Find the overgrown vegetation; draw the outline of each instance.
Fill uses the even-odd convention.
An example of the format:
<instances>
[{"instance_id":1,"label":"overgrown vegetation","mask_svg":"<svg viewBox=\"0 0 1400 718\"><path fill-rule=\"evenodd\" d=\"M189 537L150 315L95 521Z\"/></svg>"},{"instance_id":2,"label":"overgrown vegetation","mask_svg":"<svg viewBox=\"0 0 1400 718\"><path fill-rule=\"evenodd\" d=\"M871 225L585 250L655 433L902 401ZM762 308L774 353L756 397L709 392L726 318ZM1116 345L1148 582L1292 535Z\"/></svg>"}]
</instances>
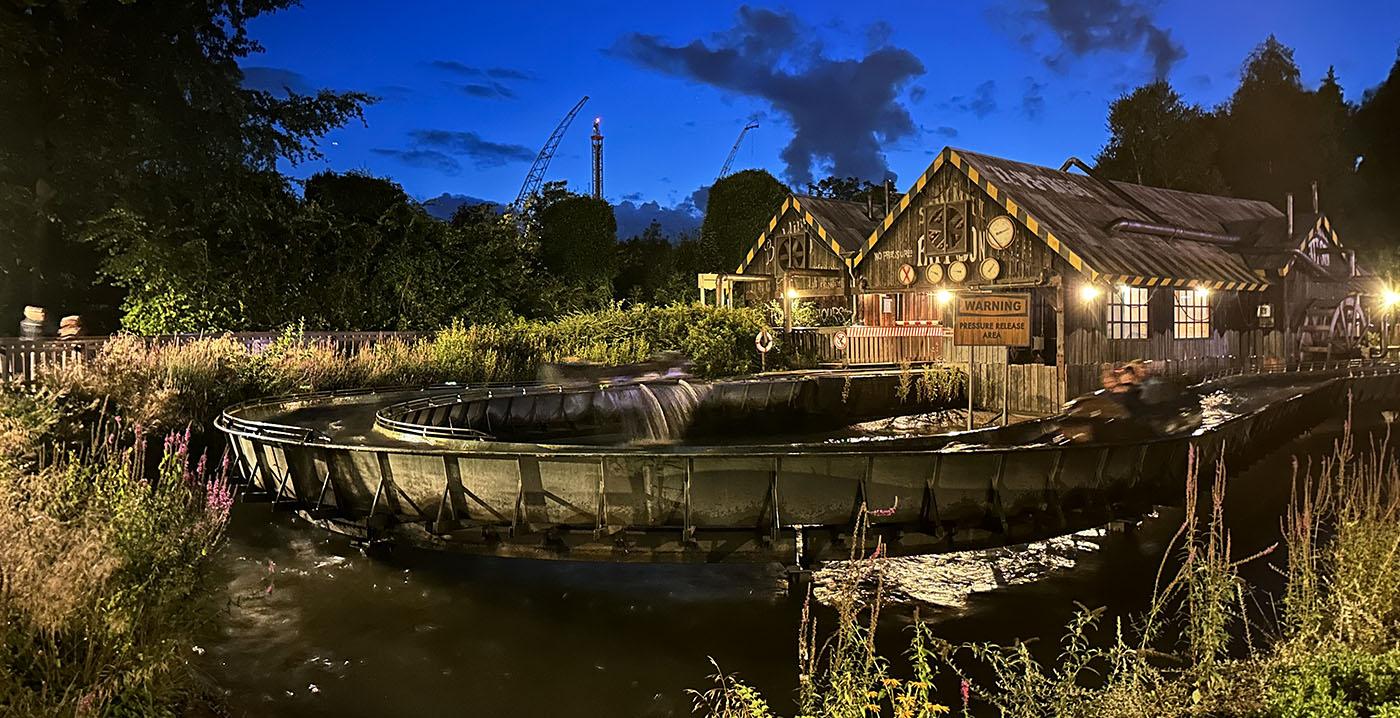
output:
<instances>
[{"instance_id":1,"label":"overgrown vegetation","mask_svg":"<svg viewBox=\"0 0 1400 718\"><path fill-rule=\"evenodd\" d=\"M95 424L93 437L78 450L63 450L45 441L44 428L59 424L59 411L51 395L4 394L5 421L0 426L0 631L0 714L22 716L140 715L149 716L186 714L203 702L203 690L186 661L196 631L215 615L209 565L223 534L232 500L226 465L189 454L190 432L172 432L158 451L147 451L144 430L115 418ZM157 456L157 466L147 467L147 456Z\"/></svg>"},{"instance_id":2,"label":"overgrown vegetation","mask_svg":"<svg viewBox=\"0 0 1400 718\"><path fill-rule=\"evenodd\" d=\"M1287 556L1281 616L1270 622L1248 609L1250 589L1238 571L1243 563L1275 559L1273 548L1251 557L1234 557L1223 509L1227 479L1222 469L1209 484L1209 499L1200 497L1195 456L1187 480L1185 519L1170 548L1181 564L1171 578L1158 574L1159 588L1145 616L1106 618L1102 609L1080 608L1052 660L1036 654L1028 643L951 645L932 636L932 628L916 619L909 654L912 677L890 676L888 660L875 651L874 634L883 600L879 579L880 549L847 565L834 600L839 623L820 651L807 607L799 634L800 680L798 716L938 715L941 703L961 704L964 715L1016 717L1031 716L1237 716L1371 718L1400 716L1400 471L1386 438L1359 454L1349 428L1330 458L1295 474L1295 494L1281 523ZM713 717L742 718L773 715L769 704L752 688L717 670L714 689L697 694L697 707ZM961 685L959 700L939 700L928 691L942 673L944 685Z\"/></svg>"},{"instance_id":3,"label":"overgrown vegetation","mask_svg":"<svg viewBox=\"0 0 1400 718\"><path fill-rule=\"evenodd\" d=\"M88 360L43 374L46 401L60 402L68 415L93 414L106 407L151 430L207 425L223 407L251 397L295 392L378 386L522 381L534 378L541 364L574 357L612 365L642 361L661 351L677 351L693 360L696 375L712 377L749 373L759 368L752 337L764 326L756 311L692 306L576 313L551 322L517 320L509 323L468 326L457 323L429 338L415 341L390 340L345 353L331 344L306 341L298 329L290 329L269 345L254 351L232 337L218 336L179 343L164 343L126 334L113 338ZM39 420L21 412L0 420L18 427L35 425Z\"/></svg>"}]
</instances>

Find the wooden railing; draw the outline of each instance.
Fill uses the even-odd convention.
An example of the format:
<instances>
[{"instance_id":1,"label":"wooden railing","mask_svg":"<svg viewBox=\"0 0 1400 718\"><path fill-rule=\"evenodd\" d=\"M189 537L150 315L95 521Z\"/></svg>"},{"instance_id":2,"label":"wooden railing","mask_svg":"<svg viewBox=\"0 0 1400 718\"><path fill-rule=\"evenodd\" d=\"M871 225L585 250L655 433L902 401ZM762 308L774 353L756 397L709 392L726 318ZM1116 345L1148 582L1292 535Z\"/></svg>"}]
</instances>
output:
<instances>
[{"instance_id":1,"label":"wooden railing","mask_svg":"<svg viewBox=\"0 0 1400 718\"><path fill-rule=\"evenodd\" d=\"M0 338L0 382L29 383L48 369L70 366L93 355L113 337L103 336L62 340L54 339L26 340L14 338ZM367 346L393 339L409 341L431 336L431 332L384 332L304 332L301 337L308 343L332 345L339 352L349 356ZM241 343L253 352L263 351L283 335L277 332L239 332L224 334L180 334L145 337L149 341L165 344L181 344L207 338L226 336Z\"/></svg>"}]
</instances>

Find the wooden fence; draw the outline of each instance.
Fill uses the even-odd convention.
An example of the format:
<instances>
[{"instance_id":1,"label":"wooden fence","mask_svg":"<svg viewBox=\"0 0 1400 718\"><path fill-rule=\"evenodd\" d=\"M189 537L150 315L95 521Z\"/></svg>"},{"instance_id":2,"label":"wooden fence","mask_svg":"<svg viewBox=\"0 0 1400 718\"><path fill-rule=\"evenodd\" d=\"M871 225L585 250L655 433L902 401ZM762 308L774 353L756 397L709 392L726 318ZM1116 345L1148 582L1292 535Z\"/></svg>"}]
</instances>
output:
<instances>
[{"instance_id":1,"label":"wooden fence","mask_svg":"<svg viewBox=\"0 0 1400 718\"><path fill-rule=\"evenodd\" d=\"M12 338L0 338L0 382L30 383L46 369L71 366L98 352L112 337L85 337L69 340L45 339L32 341ZM318 344L329 344L345 355L350 355L367 346L392 339L409 341L431 336L432 332L306 332L301 335L306 342ZM205 338L228 336L255 352L263 351L283 335L276 332L240 332L216 335L198 334L165 335L146 337L148 341L164 344L181 344Z\"/></svg>"}]
</instances>

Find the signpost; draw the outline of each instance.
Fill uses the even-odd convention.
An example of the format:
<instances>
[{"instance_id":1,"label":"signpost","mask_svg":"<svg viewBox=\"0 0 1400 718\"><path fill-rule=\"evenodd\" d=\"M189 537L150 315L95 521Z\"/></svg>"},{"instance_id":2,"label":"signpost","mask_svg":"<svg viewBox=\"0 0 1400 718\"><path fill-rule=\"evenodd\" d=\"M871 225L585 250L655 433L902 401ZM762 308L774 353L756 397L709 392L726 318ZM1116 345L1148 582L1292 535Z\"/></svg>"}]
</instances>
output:
<instances>
[{"instance_id":1,"label":"signpost","mask_svg":"<svg viewBox=\"0 0 1400 718\"><path fill-rule=\"evenodd\" d=\"M1022 347L1030 344L1030 295L1026 293L964 293L959 295L954 327L954 346L989 346ZM1004 366L1002 425L1009 423L1009 354ZM975 365L971 349L969 353L968 394L968 428L972 429L972 384Z\"/></svg>"},{"instance_id":2,"label":"signpost","mask_svg":"<svg viewBox=\"0 0 1400 718\"><path fill-rule=\"evenodd\" d=\"M849 341L848 333L844 330L838 330L833 335L833 346L838 351L846 351Z\"/></svg>"}]
</instances>

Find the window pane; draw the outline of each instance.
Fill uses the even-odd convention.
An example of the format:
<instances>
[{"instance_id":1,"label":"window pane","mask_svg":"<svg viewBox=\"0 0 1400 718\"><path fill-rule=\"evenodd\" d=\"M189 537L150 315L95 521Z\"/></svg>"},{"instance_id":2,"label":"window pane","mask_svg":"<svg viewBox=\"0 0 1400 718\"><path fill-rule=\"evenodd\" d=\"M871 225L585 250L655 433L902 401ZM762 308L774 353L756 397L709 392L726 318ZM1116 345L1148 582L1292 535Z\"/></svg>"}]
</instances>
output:
<instances>
[{"instance_id":1,"label":"window pane","mask_svg":"<svg viewBox=\"0 0 1400 718\"><path fill-rule=\"evenodd\" d=\"M1108 304L1108 335L1110 339L1143 339L1147 337L1147 289L1139 287L1119 287L1110 293Z\"/></svg>"},{"instance_id":2,"label":"window pane","mask_svg":"<svg viewBox=\"0 0 1400 718\"><path fill-rule=\"evenodd\" d=\"M1209 338L1211 334L1211 309L1208 295L1192 290L1174 290L1174 315L1173 332L1176 339L1196 339Z\"/></svg>"}]
</instances>

